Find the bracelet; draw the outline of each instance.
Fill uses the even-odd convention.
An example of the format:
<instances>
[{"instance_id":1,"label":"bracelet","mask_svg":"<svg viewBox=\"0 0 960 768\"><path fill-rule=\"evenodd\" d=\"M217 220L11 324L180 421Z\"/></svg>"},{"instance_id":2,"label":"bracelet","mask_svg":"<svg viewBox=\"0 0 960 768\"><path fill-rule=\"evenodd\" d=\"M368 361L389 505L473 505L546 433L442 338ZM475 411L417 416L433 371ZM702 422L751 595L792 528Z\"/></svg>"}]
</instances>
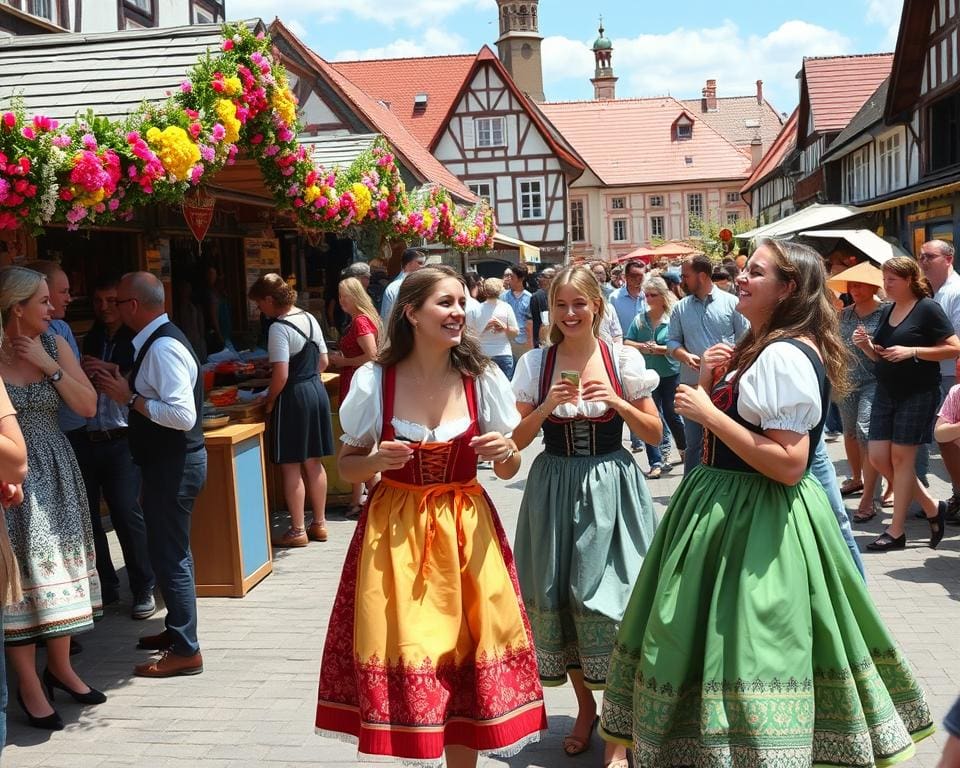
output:
<instances>
[{"instance_id":1,"label":"bracelet","mask_svg":"<svg viewBox=\"0 0 960 768\"><path fill-rule=\"evenodd\" d=\"M502 458L495 460L495 463L504 463L508 461L515 455L516 451L512 449L508 449L506 455Z\"/></svg>"}]
</instances>

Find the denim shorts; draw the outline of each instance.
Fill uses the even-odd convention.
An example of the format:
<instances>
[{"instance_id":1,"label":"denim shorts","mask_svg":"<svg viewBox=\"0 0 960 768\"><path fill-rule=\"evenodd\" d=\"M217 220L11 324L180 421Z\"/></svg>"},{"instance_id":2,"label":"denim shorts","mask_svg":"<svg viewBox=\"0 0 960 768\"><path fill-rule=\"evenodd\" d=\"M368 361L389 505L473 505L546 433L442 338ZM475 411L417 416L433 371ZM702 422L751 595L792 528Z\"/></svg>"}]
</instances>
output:
<instances>
[{"instance_id":1,"label":"denim shorts","mask_svg":"<svg viewBox=\"0 0 960 768\"><path fill-rule=\"evenodd\" d=\"M875 397L876 381L872 380L855 387L839 404L844 437L852 437L861 442L866 442L868 439L873 402Z\"/></svg>"},{"instance_id":2,"label":"denim shorts","mask_svg":"<svg viewBox=\"0 0 960 768\"><path fill-rule=\"evenodd\" d=\"M902 397L892 397L881 384L876 389L870 421L869 441L891 441L896 444L905 445L922 445L931 441L936 414L940 401L939 387L925 389Z\"/></svg>"}]
</instances>

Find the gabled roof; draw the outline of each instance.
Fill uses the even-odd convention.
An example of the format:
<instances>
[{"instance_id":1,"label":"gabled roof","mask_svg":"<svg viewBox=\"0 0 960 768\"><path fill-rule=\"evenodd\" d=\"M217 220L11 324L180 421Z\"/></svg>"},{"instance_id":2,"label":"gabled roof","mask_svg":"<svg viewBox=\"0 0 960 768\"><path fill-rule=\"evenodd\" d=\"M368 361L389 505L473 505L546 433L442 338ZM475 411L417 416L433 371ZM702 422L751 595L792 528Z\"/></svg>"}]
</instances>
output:
<instances>
[{"instance_id":1,"label":"gabled roof","mask_svg":"<svg viewBox=\"0 0 960 768\"><path fill-rule=\"evenodd\" d=\"M738 146L749 146L758 133L765 147L770 147L779 134L785 120L765 98L760 105L755 96L717 97L717 110L704 112L702 108L702 99L691 99L681 100L682 104L700 119L710 125L719 133Z\"/></svg>"},{"instance_id":2,"label":"gabled roof","mask_svg":"<svg viewBox=\"0 0 960 768\"><path fill-rule=\"evenodd\" d=\"M272 22L270 29L272 35L281 36L310 64L327 83L346 103L357 111L359 117L368 124L370 129L383 135L392 146L403 163L420 181L439 184L457 198L466 202L474 202L478 199L458 178L447 170L405 127L393 112L371 98L329 63L309 48L277 19Z\"/></svg>"},{"instance_id":3,"label":"gabled roof","mask_svg":"<svg viewBox=\"0 0 960 768\"><path fill-rule=\"evenodd\" d=\"M757 166L741 189L741 194L746 193L758 185L777 170L783 161L796 148L796 133L799 108L795 109L783 126L779 134L766 152Z\"/></svg>"},{"instance_id":4,"label":"gabled roof","mask_svg":"<svg viewBox=\"0 0 960 768\"><path fill-rule=\"evenodd\" d=\"M415 138L425 147L429 146L442 127L452 105L457 101L461 88L477 58L475 54L372 60L345 62L330 62L332 66L372 99L383 102ZM426 109L415 109L415 97L422 92L427 95Z\"/></svg>"},{"instance_id":5,"label":"gabled roof","mask_svg":"<svg viewBox=\"0 0 960 768\"><path fill-rule=\"evenodd\" d=\"M865 136L869 136L873 128L883 122L884 112L890 78L886 78L868 99L842 132L831 142L826 151L821 157L821 163L841 156L856 147Z\"/></svg>"},{"instance_id":6,"label":"gabled roof","mask_svg":"<svg viewBox=\"0 0 960 768\"><path fill-rule=\"evenodd\" d=\"M720 179L745 179L749 174L750 157L693 114L694 125L691 139L678 141L673 139L672 125L685 109L684 105L672 97L545 103L538 106L570 143L604 184L614 186Z\"/></svg>"},{"instance_id":7,"label":"gabled roof","mask_svg":"<svg viewBox=\"0 0 960 768\"><path fill-rule=\"evenodd\" d=\"M923 73L928 54L928 47L925 43L930 33L930 23L936 0L904 0L900 21L899 31L890 78L890 84L885 105L885 117L890 121L897 119L911 108L920 95Z\"/></svg>"},{"instance_id":8,"label":"gabled roof","mask_svg":"<svg viewBox=\"0 0 960 768\"><path fill-rule=\"evenodd\" d=\"M0 101L7 102L15 95L22 95L25 111L66 121L91 107L100 116L116 119L133 112L143 101L161 102L185 80L188 71L207 50L218 51L222 42L221 25L211 24L167 28L135 29L96 34L66 33L18 36L0 43ZM259 20L246 22L251 29L265 29Z\"/></svg>"},{"instance_id":9,"label":"gabled roof","mask_svg":"<svg viewBox=\"0 0 960 768\"><path fill-rule=\"evenodd\" d=\"M881 53L849 56L823 57L805 57L800 75L801 80L798 125L798 146L803 146L808 134L809 115L813 116L812 132L820 134L838 133L843 130L869 97L889 74L893 60L893 54Z\"/></svg>"},{"instance_id":10,"label":"gabled roof","mask_svg":"<svg viewBox=\"0 0 960 768\"><path fill-rule=\"evenodd\" d=\"M569 143L558 138L557 133L549 124L549 119L545 120L543 111L536 109L533 100L526 96L517 86L507 70L499 59L488 46L484 45L477 55L475 61L462 83L460 89L438 131L429 146L432 152L441 137L442 131L452 118L458 105L470 86L480 68L484 66L492 66L496 71L499 78L526 112L547 143L560 160L574 170L578 177L585 168L585 163L571 147Z\"/></svg>"}]
</instances>

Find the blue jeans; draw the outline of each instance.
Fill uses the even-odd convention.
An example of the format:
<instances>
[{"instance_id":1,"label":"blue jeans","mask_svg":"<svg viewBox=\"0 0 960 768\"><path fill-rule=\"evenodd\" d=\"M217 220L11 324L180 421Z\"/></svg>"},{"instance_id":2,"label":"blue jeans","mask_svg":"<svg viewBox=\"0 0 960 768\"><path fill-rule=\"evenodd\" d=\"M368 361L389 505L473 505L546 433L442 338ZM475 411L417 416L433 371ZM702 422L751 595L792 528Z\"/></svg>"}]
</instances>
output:
<instances>
[{"instance_id":1,"label":"blue jeans","mask_svg":"<svg viewBox=\"0 0 960 768\"><path fill-rule=\"evenodd\" d=\"M960 738L960 697L954 703L944 720L944 727L953 736Z\"/></svg>"},{"instance_id":2,"label":"blue jeans","mask_svg":"<svg viewBox=\"0 0 960 768\"><path fill-rule=\"evenodd\" d=\"M119 581L110 553L107 537L102 524L100 512L101 491L106 501L122 552L130 589L135 598L145 592L152 591L156 582L150 560L143 514L138 498L141 484L140 470L133 462L126 436L101 442L91 442L87 433L76 430L68 434L80 467L87 493L94 539L97 569L105 599L117 596Z\"/></svg>"},{"instance_id":3,"label":"blue jeans","mask_svg":"<svg viewBox=\"0 0 960 768\"><path fill-rule=\"evenodd\" d=\"M662 420L666 427L664 431L664 439L659 446L646 444L646 453L650 468L663 464L663 443L667 442L668 447L671 434L678 450L685 450L687 446L684 431L684 424L682 418L676 413L674 403L676 391L679 381L679 374L668 377L661 377L658 387L653 391L652 396Z\"/></svg>"},{"instance_id":4,"label":"blue jeans","mask_svg":"<svg viewBox=\"0 0 960 768\"><path fill-rule=\"evenodd\" d=\"M508 380L512 379L514 368L514 361L512 355L502 355L492 356L491 359L500 369L504 373Z\"/></svg>"},{"instance_id":5,"label":"blue jeans","mask_svg":"<svg viewBox=\"0 0 960 768\"><path fill-rule=\"evenodd\" d=\"M207 456L205 448L192 453L176 455L142 465L142 501L151 561L167 610L165 622L166 630L173 636L173 651L179 655L190 656L198 652L196 595L193 562L190 546L191 516L195 500L206 480Z\"/></svg>"},{"instance_id":6,"label":"blue jeans","mask_svg":"<svg viewBox=\"0 0 960 768\"><path fill-rule=\"evenodd\" d=\"M817 446L810 469L811 473L823 487L835 516L842 536L850 551L855 564L861 575L865 578L865 571L861 555L854 538L847 513L843 503L834 466L828 456L824 440L822 436Z\"/></svg>"}]
</instances>

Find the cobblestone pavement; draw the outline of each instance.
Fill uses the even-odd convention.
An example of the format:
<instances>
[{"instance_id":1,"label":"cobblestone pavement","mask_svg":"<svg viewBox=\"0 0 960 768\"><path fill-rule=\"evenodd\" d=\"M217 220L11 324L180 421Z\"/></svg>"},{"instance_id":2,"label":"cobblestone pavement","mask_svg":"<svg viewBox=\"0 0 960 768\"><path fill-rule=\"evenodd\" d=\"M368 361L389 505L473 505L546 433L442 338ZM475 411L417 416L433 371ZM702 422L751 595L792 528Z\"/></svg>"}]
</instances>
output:
<instances>
[{"instance_id":1,"label":"cobblestone pavement","mask_svg":"<svg viewBox=\"0 0 960 768\"><path fill-rule=\"evenodd\" d=\"M15 702L9 709L8 745L3 755L4 768L123 766L162 768L169 766L344 766L358 763L354 747L315 736L312 727L318 671L325 630L345 551L355 524L333 511L330 516L330 542L275 554L274 573L243 599L201 599L200 632L206 671L198 677L151 680L132 677L132 666L148 657L134 648L138 634L162 630L162 618L139 622L129 619L129 594L119 606L112 606L94 631L83 636L84 652L73 658L82 677L110 697L102 706L83 708L59 693L55 702L68 727L55 734L27 728ZM870 589L878 608L919 674L938 724L960 689L960 669L957 660L960 632L960 529L952 528L938 550L932 552L923 543L928 533L923 521L909 521L907 550L865 557ZM481 758L481 766L564 768L602 765L602 748L596 736L589 751L576 759L561 754L560 739L571 728L575 712L573 692L568 686L546 691L550 730L542 741L508 760ZM491 494L511 535L524 484L522 476L505 483L484 470L480 478ZM660 515L679 480L681 467L649 483ZM919 745L913 765L934 768L943 742L942 730ZM861 547L877 534L883 525L879 517L856 531ZM942 475L931 479L933 491L942 498L947 490L937 456L931 463ZM829 448L842 473L842 449L837 442ZM523 456L527 467L539 449L532 445ZM111 533L116 562L120 562L119 549Z\"/></svg>"}]
</instances>

